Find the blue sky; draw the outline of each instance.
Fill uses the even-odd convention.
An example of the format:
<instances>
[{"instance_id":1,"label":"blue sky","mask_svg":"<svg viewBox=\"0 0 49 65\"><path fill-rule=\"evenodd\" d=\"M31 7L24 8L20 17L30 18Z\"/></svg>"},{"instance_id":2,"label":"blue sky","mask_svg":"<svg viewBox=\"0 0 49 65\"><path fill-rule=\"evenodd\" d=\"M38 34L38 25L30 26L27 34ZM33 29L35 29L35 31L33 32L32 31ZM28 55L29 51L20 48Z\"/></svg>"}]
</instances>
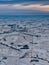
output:
<instances>
[{"instance_id":1,"label":"blue sky","mask_svg":"<svg viewBox=\"0 0 49 65\"><path fill-rule=\"evenodd\" d=\"M49 14L49 0L0 0L0 15L7 14L16 15L18 15L21 14L19 15L24 14L30 14L28 15L33 14Z\"/></svg>"}]
</instances>

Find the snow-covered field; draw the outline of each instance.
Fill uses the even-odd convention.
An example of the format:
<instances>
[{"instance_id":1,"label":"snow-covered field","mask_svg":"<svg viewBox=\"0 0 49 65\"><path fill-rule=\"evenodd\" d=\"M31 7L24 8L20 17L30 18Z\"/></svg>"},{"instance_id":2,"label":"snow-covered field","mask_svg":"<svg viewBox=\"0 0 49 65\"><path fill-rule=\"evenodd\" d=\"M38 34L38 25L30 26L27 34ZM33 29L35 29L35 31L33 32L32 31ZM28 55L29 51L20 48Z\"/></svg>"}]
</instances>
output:
<instances>
[{"instance_id":1,"label":"snow-covered field","mask_svg":"<svg viewBox=\"0 0 49 65\"><path fill-rule=\"evenodd\" d=\"M32 24L28 24L28 26L26 23L22 24L6 24L0 25L0 65L49 65L49 25L47 21L47 23L43 22L33 22Z\"/></svg>"}]
</instances>

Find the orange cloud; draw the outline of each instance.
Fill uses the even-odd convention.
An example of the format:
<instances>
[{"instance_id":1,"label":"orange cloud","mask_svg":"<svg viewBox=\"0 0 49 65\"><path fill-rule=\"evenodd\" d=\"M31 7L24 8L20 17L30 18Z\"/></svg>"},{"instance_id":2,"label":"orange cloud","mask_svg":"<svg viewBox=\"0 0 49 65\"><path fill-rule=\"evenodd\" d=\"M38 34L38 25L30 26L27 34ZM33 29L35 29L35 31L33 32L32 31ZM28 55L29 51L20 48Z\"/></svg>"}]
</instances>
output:
<instances>
[{"instance_id":1,"label":"orange cloud","mask_svg":"<svg viewBox=\"0 0 49 65\"><path fill-rule=\"evenodd\" d=\"M49 12L49 5L45 5L37 4L26 5L18 4L10 4L12 5L6 4L0 4L0 8L4 8L2 7L8 8L19 9L32 10L36 10L45 11Z\"/></svg>"},{"instance_id":2,"label":"orange cloud","mask_svg":"<svg viewBox=\"0 0 49 65\"><path fill-rule=\"evenodd\" d=\"M20 4L16 5L18 4L15 4L11 6L14 8L19 9L23 9L34 10L46 11L48 11L49 13L49 5L45 5L37 4L26 5L24 6Z\"/></svg>"}]
</instances>

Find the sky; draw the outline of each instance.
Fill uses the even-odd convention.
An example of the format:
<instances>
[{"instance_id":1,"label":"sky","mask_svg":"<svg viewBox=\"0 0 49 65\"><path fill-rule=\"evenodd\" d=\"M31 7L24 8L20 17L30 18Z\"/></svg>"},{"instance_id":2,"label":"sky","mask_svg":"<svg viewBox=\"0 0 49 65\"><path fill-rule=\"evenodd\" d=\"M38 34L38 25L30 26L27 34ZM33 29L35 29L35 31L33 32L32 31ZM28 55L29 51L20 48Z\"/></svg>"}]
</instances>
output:
<instances>
[{"instance_id":1,"label":"sky","mask_svg":"<svg viewBox=\"0 0 49 65\"><path fill-rule=\"evenodd\" d=\"M34 15L39 14L49 14L49 0L0 0L0 15L6 14L4 15L8 14L9 16L11 14L12 15L16 15L29 14L29 15L36 14Z\"/></svg>"}]
</instances>

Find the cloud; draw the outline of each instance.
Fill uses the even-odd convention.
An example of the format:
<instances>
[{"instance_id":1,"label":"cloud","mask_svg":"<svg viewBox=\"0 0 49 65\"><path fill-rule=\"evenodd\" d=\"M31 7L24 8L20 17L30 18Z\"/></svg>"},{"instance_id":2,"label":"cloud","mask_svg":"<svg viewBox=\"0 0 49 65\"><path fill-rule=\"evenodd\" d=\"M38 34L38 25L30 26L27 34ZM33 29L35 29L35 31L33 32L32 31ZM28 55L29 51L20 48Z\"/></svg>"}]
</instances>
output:
<instances>
[{"instance_id":1,"label":"cloud","mask_svg":"<svg viewBox=\"0 0 49 65\"><path fill-rule=\"evenodd\" d=\"M36 4L24 5L18 4L14 4L10 6L11 8L18 9L29 10L36 10L45 11L49 12L49 5L46 5Z\"/></svg>"},{"instance_id":2,"label":"cloud","mask_svg":"<svg viewBox=\"0 0 49 65\"><path fill-rule=\"evenodd\" d=\"M23 5L21 4L0 4L0 9L10 9L19 10L17 9L22 10L37 10L42 11L49 12L49 5L36 4Z\"/></svg>"},{"instance_id":3,"label":"cloud","mask_svg":"<svg viewBox=\"0 0 49 65\"><path fill-rule=\"evenodd\" d=\"M48 13L49 13L49 0L0 0L0 14L15 14L13 15L18 14L35 14L38 13L36 14L41 13L45 13L43 12Z\"/></svg>"}]
</instances>

